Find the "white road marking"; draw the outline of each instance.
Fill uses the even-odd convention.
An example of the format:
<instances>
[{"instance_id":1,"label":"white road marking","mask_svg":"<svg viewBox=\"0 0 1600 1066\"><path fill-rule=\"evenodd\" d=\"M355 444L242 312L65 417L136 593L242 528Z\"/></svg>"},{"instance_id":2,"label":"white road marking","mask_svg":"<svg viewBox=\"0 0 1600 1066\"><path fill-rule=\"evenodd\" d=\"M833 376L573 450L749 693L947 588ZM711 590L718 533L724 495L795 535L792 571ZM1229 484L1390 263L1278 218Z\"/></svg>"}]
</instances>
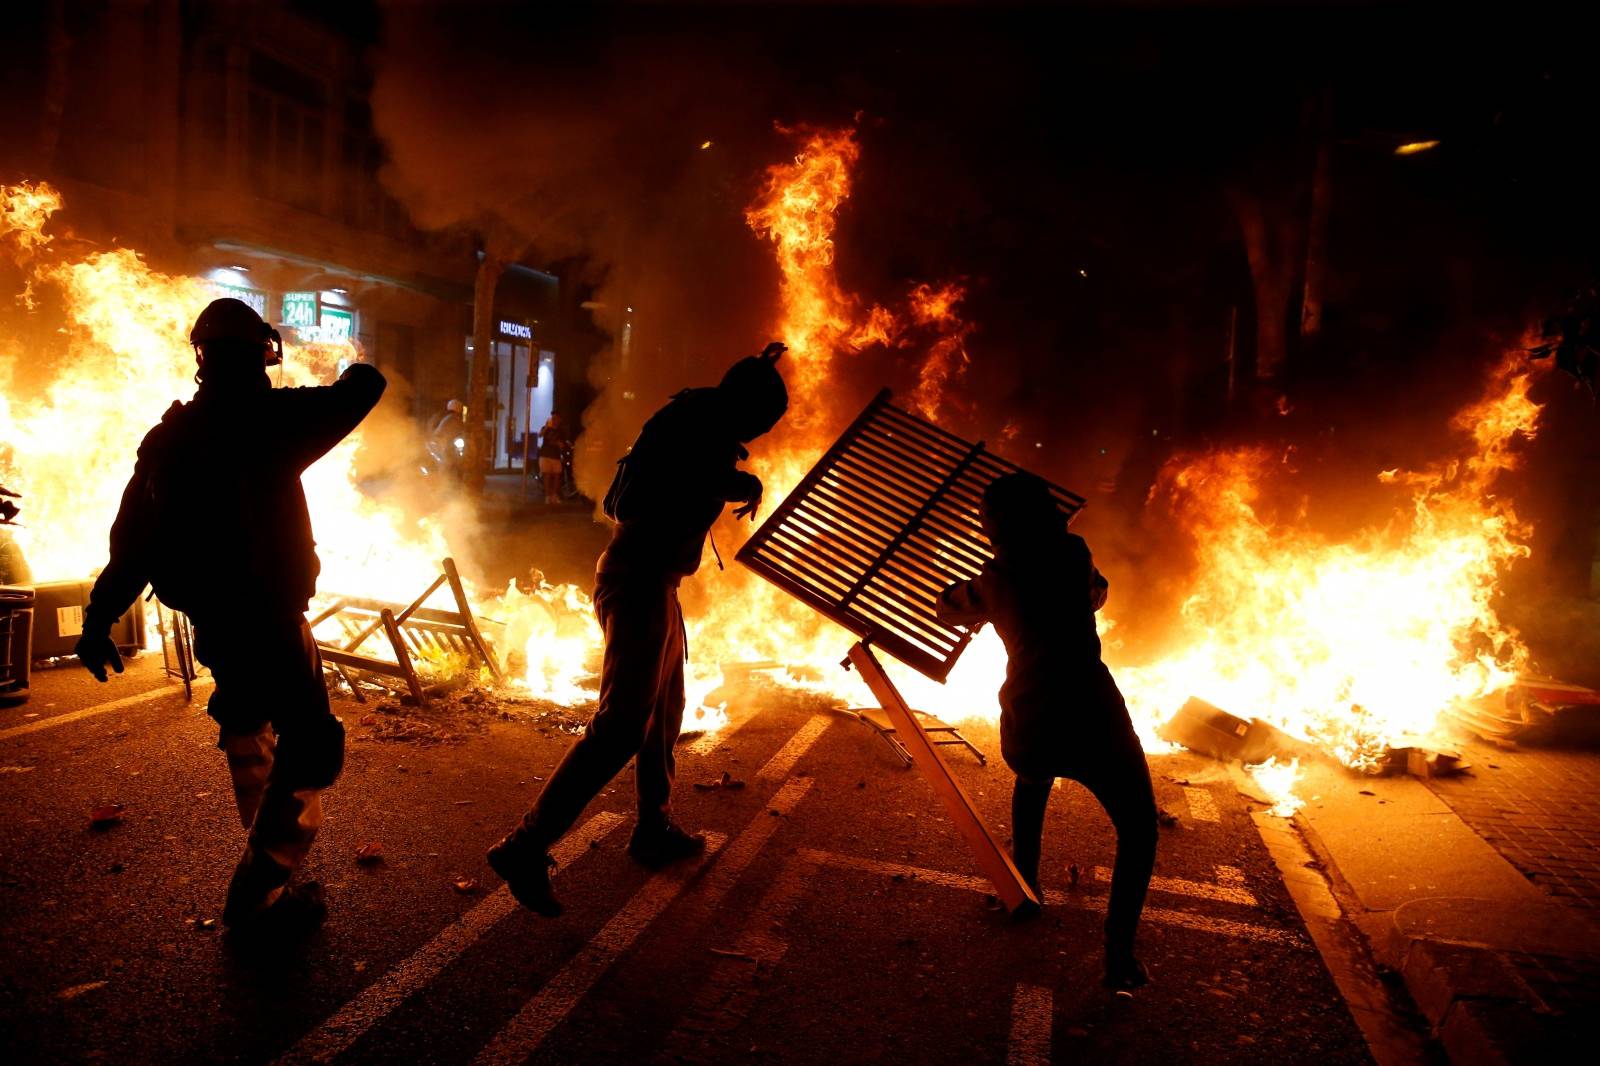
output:
<instances>
[{"instance_id":1,"label":"white road marking","mask_svg":"<svg viewBox=\"0 0 1600 1066\"><path fill-rule=\"evenodd\" d=\"M787 949L787 941L775 932L793 911L819 870L806 849L790 854L783 862L776 877L749 916L728 957L717 959L692 1002L662 1043L657 1061L712 1061L729 1056L707 1047L717 1035L733 1031L746 1016L758 993L753 984L758 967L776 965Z\"/></svg>"},{"instance_id":2,"label":"white road marking","mask_svg":"<svg viewBox=\"0 0 1600 1066\"><path fill-rule=\"evenodd\" d=\"M1053 994L1049 988L1034 984L1020 983L1015 986L1012 1003L1010 1036L1007 1057L1007 1066L1047 1066L1051 1061L1051 1038L1053 1003Z\"/></svg>"},{"instance_id":3,"label":"white road marking","mask_svg":"<svg viewBox=\"0 0 1600 1066\"><path fill-rule=\"evenodd\" d=\"M436 936L427 945L382 976L295 1045L278 1062L283 1063L329 1062L342 1053L388 1014L432 980L501 920L519 907L504 885ZM592 850L591 846L624 822L622 815L601 811L551 849L558 864L558 872Z\"/></svg>"},{"instance_id":4,"label":"white road marking","mask_svg":"<svg viewBox=\"0 0 1600 1066\"><path fill-rule=\"evenodd\" d=\"M794 767L831 723L833 719L830 715L818 714L809 719L768 762L756 775L759 780L774 781L787 778Z\"/></svg>"},{"instance_id":5,"label":"white road marking","mask_svg":"<svg viewBox=\"0 0 1600 1066\"><path fill-rule=\"evenodd\" d=\"M181 692L181 688L173 684L90 707L0 730L0 741L79 721L91 717L133 707ZM194 691L213 684L210 677L196 679L192 684Z\"/></svg>"},{"instance_id":6,"label":"white road marking","mask_svg":"<svg viewBox=\"0 0 1600 1066\"><path fill-rule=\"evenodd\" d=\"M985 878L811 849L802 849L800 855L816 864L826 864L954 889L985 893L993 891ZM1170 909L1147 906L1143 912L1143 920L1214 933L1235 938L1297 946L1303 946L1303 940L1295 931L1275 929L1237 921ZM1046 901L1049 905L1104 912L1107 897L1058 890L1046 890ZM1196 882L1180 882L1187 886L1195 886Z\"/></svg>"},{"instance_id":7,"label":"white road marking","mask_svg":"<svg viewBox=\"0 0 1600 1066\"><path fill-rule=\"evenodd\" d=\"M1183 790L1191 815L1197 822L1220 823L1220 812L1209 790L1200 787L1184 786Z\"/></svg>"},{"instance_id":8,"label":"white road marking","mask_svg":"<svg viewBox=\"0 0 1600 1066\"><path fill-rule=\"evenodd\" d=\"M1214 884L1160 876L1152 876L1150 888L1154 891L1255 907L1257 900L1243 885L1243 873L1234 867L1218 866L1218 883ZM1112 878L1112 872L1109 868L1097 866L1091 870L1094 880L1109 884Z\"/></svg>"},{"instance_id":9,"label":"white road marking","mask_svg":"<svg viewBox=\"0 0 1600 1066\"><path fill-rule=\"evenodd\" d=\"M727 838L721 833L708 833L706 851L699 861L678 863L651 876L629 901L521 1010L490 1042L473 1061L479 1065L524 1063L558 1024L650 924L678 897L695 873L714 855Z\"/></svg>"},{"instance_id":10,"label":"white road marking","mask_svg":"<svg viewBox=\"0 0 1600 1066\"><path fill-rule=\"evenodd\" d=\"M813 784L812 778L790 778L763 807L725 850L706 875L703 883L693 896L694 916L685 916L685 924L706 917L738 881L755 857L783 823L784 817L790 815Z\"/></svg>"}]
</instances>

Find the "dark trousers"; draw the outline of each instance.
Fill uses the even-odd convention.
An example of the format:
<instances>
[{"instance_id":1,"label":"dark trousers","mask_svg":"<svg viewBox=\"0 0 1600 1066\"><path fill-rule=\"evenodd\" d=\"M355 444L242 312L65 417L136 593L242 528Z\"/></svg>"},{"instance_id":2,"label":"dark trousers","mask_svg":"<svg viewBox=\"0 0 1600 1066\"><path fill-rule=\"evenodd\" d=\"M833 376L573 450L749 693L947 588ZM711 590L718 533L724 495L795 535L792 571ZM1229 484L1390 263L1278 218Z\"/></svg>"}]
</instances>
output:
<instances>
[{"instance_id":1,"label":"dark trousers","mask_svg":"<svg viewBox=\"0 0 1600 1066\"><path fill-rule=\"evenodd\" d=\"M629 761L635 757L640 826L648 829L666 824L675 769L673 749L680 730L684 706L685 635L676 582L664 577L602 574L596 579L595 608L606 642L596 711L587 727L562 758L530 810L507 840L515 849L545 851L572 827L586 806Z\"/></svg>"},{"instance_id":2,"label":"dark trousers","mask_svg":"<svg viewBox=\"0 0 1600 1066\"><path fill-rule=\"evenodd\" d=\"M309 852L322 820L320 792L334 782L343 766L344 730L330 708L319 654L304 617L280 621L209 619L195 621L195 656L210 669L216 684L207 709L220 728L219 746L227 757L241 823L250 832L234 883L240 899L265 903L284 885Z\"/></svg>"},{"instance_id":3,"label":"dark trousers","mask_svg":"<svg viewBox=\"0 0 1600 1066\"><path fill-rule=\"evenodd\" d=\"M1117 847L1105 933L1108 950L1131 950L1152 874L1157 841L1157 815L1151 779L1141 746L1131 728L1120 730L1111 742L1096 745L1096 750L1077 755L1058 775L1080 782L1096 797L1110 818L1117 834ZM1013 854L1016 865L1025 878L1037 885L1044 817L1055 776L1018 774L1012 796Z\"/></svg>"}]
</instances>

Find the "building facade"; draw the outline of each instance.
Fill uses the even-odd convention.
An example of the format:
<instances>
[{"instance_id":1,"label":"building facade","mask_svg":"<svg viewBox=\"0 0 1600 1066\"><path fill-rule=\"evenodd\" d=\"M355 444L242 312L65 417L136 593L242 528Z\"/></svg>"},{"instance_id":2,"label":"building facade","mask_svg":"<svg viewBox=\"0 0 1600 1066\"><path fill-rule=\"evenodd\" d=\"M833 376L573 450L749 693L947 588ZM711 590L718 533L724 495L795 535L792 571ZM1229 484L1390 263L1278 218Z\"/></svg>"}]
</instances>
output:
<instances>
[{"instance_id":1,"label":"building facade","mask_svg":"<svg viewBox=\"0 0 1600 1066\"><path fill-rule=\"evenodd\" d=\"M305 339L352 338L398 387L390 390L426 423L452 398L464 398L471 352L472 300L479 248L471 232L421 233L380 182L384 154L369 105L372 74L365 55L379 37L376 5L315 5L281 2L212 5L173 0L85 3L55 1L21 19L19 61L5 78L12 99L35 100L0 120L5 180L45 179L63 190L75 233L94 241L135 247L163 270L202 277ZM491 423L493 466L517 469L530 425L535 434L555 404L561 283L551 274L512 265L497 286Z\"/></svg>"}]
</instances>

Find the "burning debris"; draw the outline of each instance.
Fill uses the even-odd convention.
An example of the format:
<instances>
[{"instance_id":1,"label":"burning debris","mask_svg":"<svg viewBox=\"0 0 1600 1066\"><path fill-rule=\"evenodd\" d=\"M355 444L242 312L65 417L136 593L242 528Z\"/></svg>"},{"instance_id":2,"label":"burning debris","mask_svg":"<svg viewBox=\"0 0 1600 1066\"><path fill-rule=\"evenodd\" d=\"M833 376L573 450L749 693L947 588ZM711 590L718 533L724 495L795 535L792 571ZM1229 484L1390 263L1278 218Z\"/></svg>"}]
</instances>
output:
<instances>
[{"instance_id":1,"label":"burning debris","mask_svg":"<svg viewBox=\"0 0 1600 1066\"><path fill-rule=\"evenodd\" d=\"M1528 649L1497 618L1492 601L1501 573L1526 553L1528 530L1494 482L1516 463L1516 443L1534 434L1540 409L1527 396L1538 365L1509 358L1492 372L1483 397L1454 420L1469 444L1458 454L1419 471L1385 471L1379 479L1399 492L1391 518L1341 542L1263 515L1262 496L1287 476L1280 457L1258 447L1175 458L1164 470L1151 500L1167 506L1196 542L1197 570L1166 653L1141 661L1120 661L1115 623L1103 617L1108 654L1147 747L1159 751L1161 732L1180 744L1196 698L1248 716L1241 745L1279 756L1310 747L1354 768L1381 767L1394 747L1448 731L1452 719L1502 697L1528 668ZM215 292L207 282L158 273L134 251L62 251L46 229L62 198L48 186L23 184L5 189L0 237L22 273L28 304L59 316L58 348L32 362L46 368L39 388L0 394L9 457L0 476L29 499L31 521L13 535L41 576L81 579L96 565L134 440L190 379L186 326ZM864 303L842 287L834 270L833 234L861 149L852 129L804 131L794 160L772 167L746 221L771 244L781 272L779 322L795 413L753 463L773 499L789 491L846 418L836 365L872 345L923 353L910 371L920 412L939 414L969 363L959 281L914 284L904 312ZM460 500L423 514L400 498L369 496L356 482L363 451L359 434L310 469L304 481L317 519L325 585L391 604L409 604L452 550L451 527L468 516ZM854 705L863 702L858 680L834 668L844 632L747 573L707 569L685 585L691 646L701 662L782 661L817 679L801 683ZM577 710L591 703L600 636L587 593L572 585L549 585L539 574L500 593L464 587L499 668L532 697ZM943 686L889 667L911 704L951 721L998 717L994 694L1006 666L999 640L987 629L978 633ZM321 381L359 353L343 343L288 345L283 384ZM727 721L725 706L698 707L723 681L715 670L691 673L688 730L714 730ZM418 610L457 610L442 588ZM6 352L16 375L19 352Z\"/></svg>"}]
</instances>

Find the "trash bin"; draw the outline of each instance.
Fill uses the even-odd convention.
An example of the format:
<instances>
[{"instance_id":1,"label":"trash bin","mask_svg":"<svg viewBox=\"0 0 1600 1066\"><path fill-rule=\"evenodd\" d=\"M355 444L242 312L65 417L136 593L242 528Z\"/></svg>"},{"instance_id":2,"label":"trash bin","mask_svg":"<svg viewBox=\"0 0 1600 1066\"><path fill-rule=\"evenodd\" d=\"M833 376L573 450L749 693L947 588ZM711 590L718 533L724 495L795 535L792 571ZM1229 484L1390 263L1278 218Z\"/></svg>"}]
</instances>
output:
<instances>
[{"instance_id":1,"label":"trash bin","mask_svg":"<svg viewBox=\"0 0 1600 1066\"><path fill-rule=\"evenodd\" d=\"M0 586L0 701L17 702L26 698L30 677L32 618L35 596L32 588L13 586Z\"/></svg>"}]
</instances>

